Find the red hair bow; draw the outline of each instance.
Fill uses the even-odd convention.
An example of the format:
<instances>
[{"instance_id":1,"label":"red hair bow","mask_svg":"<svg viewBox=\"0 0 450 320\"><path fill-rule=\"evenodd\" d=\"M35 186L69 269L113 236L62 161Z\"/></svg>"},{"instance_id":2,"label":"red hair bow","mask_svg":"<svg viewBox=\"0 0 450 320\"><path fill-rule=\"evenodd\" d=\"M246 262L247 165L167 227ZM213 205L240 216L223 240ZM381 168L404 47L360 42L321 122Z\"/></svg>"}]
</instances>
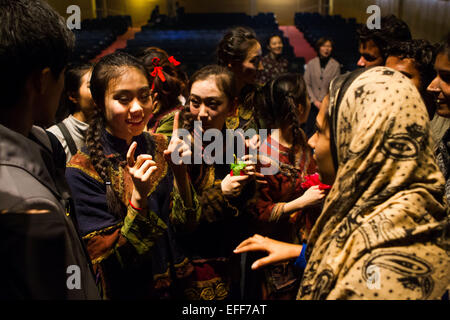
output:
<instances>
[{"instance_id":1,"label":"red hair bow","mask_svg":"<svg viewBox=\"0 0 450 320\"><path fill-rule=\"evenodd\" d=\"M154 69L152 73L151 74L152 77L156 78L158 76L164 83L166 80L166 79L163 73L163 68L159 66L158 66L160 59L156 57L155 56L152 60L152 64L154 65ZM154 88L154 82L153 80L152 89L153 90Z\"/></svg>"},{"instance_id":2,"label":"red hair bow","mask_svg":"<svg viewBox=\"0 0 450 320\"><path fill-rule=\"evenodd\" d=\"M173 56L170 56L168 59L169 63L170 62L175 66L177 66L181 64L180 62L176 60Z\"/></svg>"}]
</instances>

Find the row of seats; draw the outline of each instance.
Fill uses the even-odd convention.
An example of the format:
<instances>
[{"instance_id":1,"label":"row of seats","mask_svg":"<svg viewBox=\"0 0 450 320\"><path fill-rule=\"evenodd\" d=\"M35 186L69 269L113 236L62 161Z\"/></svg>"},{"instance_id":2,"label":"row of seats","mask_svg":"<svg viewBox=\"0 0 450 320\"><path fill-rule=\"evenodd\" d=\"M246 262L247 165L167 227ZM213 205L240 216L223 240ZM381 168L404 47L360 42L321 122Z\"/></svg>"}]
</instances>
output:
<instances>
[{"instance_id":1,"label":"row of seats","mask_svg":"<svg viewBox=\"0 0 450 320\"><path fill-rule=\"evenodd\" d=\"M125 33L131 25L131 16L109 16L105 18L91 19L86 19L81 22L81 30L74 29L73 31L76 39L75 48L73 54L72 61L78 63L87 62L94 58L115 41L118 35L121 35Z\"/></svg>"},{"instance_id":2,"label":"row of seats","mask_svg":"<svg viewBox=\"0 0 450 320\"><path fill-rule=\"evenodd\" d=\"M144 30L136 34L135 38L127 41L126 51L132 54L137 54L146 47L155 46L163 49L183 62L183 67L189 75L201 67L205 65L217 62L216 54L217 46L227 30L210 30L200 29L198 30ZM277 29L277 31L258 28L254 31L263 48L263 54L267 53L266 45L271 35L276 34L283 38L284 46L285 56L289 58L294 58L294 51L287 38Z\"/></svg>"},{"instance_id":3,"label":"row of seats","mask_svg":"<svg viewBox=\"0 0 450 320\"><path fill-rule=\"evenodd\" d=\"M162 29L196 29L194 30L205 28L206 25L210 29L225 29L231 26L240 25L255 28L261 28L274 30L278 29L278 23L273 13L260 13L255 16L250 16L244 13L186 13L176 19L170 19L163 15L160 15L156 22L149 19L147 25L143 26L141 30Z\"/></svg>"},{"instance_id":4,"label":"row of seats","mask_svg":"<svg viewBox=\"0 0 450 320\"><path fill-rule=\"evenodd\" d=\"M355 19L343 19L340 15L328 16L324 16L317 13L304 12L295 14L295 25L304 35L309 44L314 47L317 41L322 37L329 37L334 40L333 56L342 64L342 72L353 70L357 68L358 52L358 40L357 31L358 25Z\"/></svg>"}]
</instances>

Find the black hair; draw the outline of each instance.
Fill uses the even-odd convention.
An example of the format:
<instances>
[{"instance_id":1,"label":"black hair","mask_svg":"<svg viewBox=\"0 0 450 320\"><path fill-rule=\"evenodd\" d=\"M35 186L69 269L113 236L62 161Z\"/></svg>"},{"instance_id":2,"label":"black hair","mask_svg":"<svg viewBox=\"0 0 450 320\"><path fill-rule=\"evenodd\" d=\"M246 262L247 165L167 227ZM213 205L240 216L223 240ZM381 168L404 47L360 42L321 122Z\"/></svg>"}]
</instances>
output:
<instances>
[{"instance_id":1,"label":"black hair","mask_svg":"<svg viewBox=\"0 0 450 320\"><path fill-rule=\"evenodd\" d=\"M256 94L254 103L258 105L260 109L265 111L269 115L265 117L268 122L270 129L279 128L291 125L294 140L293 147L289 152L289 159L291 163L295 163L295 152L297 147L307 147L307 141L306 136L301 127L299 105L303 108L304 113L307 109L308 102L306 85L302 75L289 73L281 75L265 84L263 88Z\"/></svg>"},{"instance_id":2,"label":"black hair","mask_svg":"<svg viewBox=\"0 0 450 320\"><path fill-rule=\"evenodd\" d=\"M211 76L215 76L217 85L220 90L223 91L229 100L229 101L233 101L237 96L237 89L236 84L235 77L234 73L227 68L223 66L217 65L207 65L194 73L191 77L189 81L188 88L189 93L191 89L193 84L198 81L205 80Z\"/></svg>"},{"instance_id":3,"label":"black hair","mask_svg":"<svg viewBox=\"0 0 450 320\"><path fill-rule=\"evenodd\" d=\"M358 30L358 32L360 43L365 43L372 40L379 49L384 61L387 57L387 50L391 44L397 42L408 41L412 39L411 33L409 27L405 22L398 18L394 15L389 15L381 18L380 25L381 23L381 29L369 29L365 23Z\"/></svg>"},{"instance_id":4,"label":"black hair","mask_svg":"<svg viewBox=\"0 0 450 320\"><path fill-rule=\"evenodd\" d=\"M326 42L330 42L333 48L334 46L334 42L331 38L327 37L322 37L316 42L315 47L315 49L318 54L320 50L320 49Z\"/></svg>"},{"instance_id":5,"label":"black hair","mask_svg":"<svg viewBox=\"0 0 450 320\"><path fill-rule=\"evenodd\" d=\"M57 123L63 120L69 115L73 114L80 111L80 106L76 103L71 100L70 97L78 98L80 88L82 84L81 81L82 77L88 72L93 69L94 63L83 63L81 64L74 64L68 66L65 72L65 76L64 89L61 98L60 105L55 118Z\"/></svg>"},{"instance_id":6,"label":"black hair","mask_svg":"<svg viewBox=\"0 0 450 320\"><path fill-rule=\"evenodd\" d=\"M235 77L234 73L227 68L223 66L217 65L207 65L194 73L191 77L188 84L188 104L189 106L190 93L192 86L195 82L205 80L212 76L216 77L215 78L216 84L219 89L225 94L228 99L229 103L233 103L234 99L238 96L236 84ZM182 127L192 132L193 126L193 122L195 119L190 112L188 105L180 115L180 123L182 123Z\"/></svg>"},{"instance_id":7,"label":"black hair","mask_svg":"<svg viewBox=\"0 0 450 320\"><path fill-rule=\"evenodd\" d=\"M427 87L435 77L436 74L434 69L433 62L434 54L433 56L434 46L425 40L418 40L413 40L402 42L393 43L387 50L387 56L392 56L397 57L401 59L409 58L414 59L414 63L420 74L421 78L421 85L420 92L425 91Z\"/></svg>"},{"instance_id":8,"label":"black hair","mask_svg":"<svg viewBox=\"0 0 450 320\"><path fill-rule=\"evenodd\" d=\"M217 52L218 60L218 64L224 66L228 66L228 64L238 63L242 63L247 56L249 49L255 45L258 41L255 33L252 29L245 27L239 26L227 31L218 46Z\"/></svg>"},{"instance_id":9,"label":"black hair","mask_svg":"<svg viewBox=\"0 0 450 320\"><path fill-rule=\"evenodd\" d=\"M174 65L169 59L169 56L166 51L156 47L147 48L137 56L147 69L150 77L149 81L152 85L152 90L158 94L157 98L160 103L160 110L153 113L162 113L172 108L180 106L179 95L186 96L186 90L187 76L179 67ZM156 67L161 67L165 80L164 82L157 76L152 75Z\"/></svg>"},{"instance_id":10,"label":"black hair","mask_svg":"<svg viewBox=\"0 0 450 320\"><path fill-rule=\"evenodd\" d=\"M104 155L102 143L102 134L105 127L105 95L111 80L119 78L122 75L130 68L134 68L141 72L148 80L148 74L147 70L138 59L124 52L115 52L115 53L105 56L98 61L93 70L90 83L91 92L93 99L97 106L94 110L92 117L89 122L89 127L86 137L86 145L88 149L90 158L95 169L106 185L106 195L108 211L118 217L123 219L125 210L124 205L119 196L115 191L112 182L110 168L113 166L120 166L125 167L126 161L118 162L117 158L108 158Z\"/></svg>"},{"instance_id":11,"label":"black hair","mask_svg":"<svg viewBox=\"0 0 450 320\"><path fill-rule=\"evenodd\" d=\"M275 37L276 37L280 38L281 42L283 40L281 35L277 34L273 34L267 39L267 43L266 46L269 47L270 45L271 39Z\"/></svg>"},{"instance_id":12,"label":"black hair","mask_svg":"<svg viewBox=\"0 0 450 320\"><path fill-rule=\"evenodd\" d=\"M448 33L445 39L436 46L436 55L447 54L447 57L450 61L450 33Z\"/></svg>"},{"instance_id":13,"label":"black hair","mask_svg":"<svg viewBox=\"0 0 450 320\"><path fill-rule=\"evenodd\" d=\"M15 106L22 95L27 78L34 72L42 70L49 67L54 77L58 78L68 62L74 46L75 42L73 33L68 29L64 20L59 14L44 1L38 0L0 0L0 67L4 76L0 77L0 94L3 98L2 105L9 107Z\"/></svg>"}]
</instances>

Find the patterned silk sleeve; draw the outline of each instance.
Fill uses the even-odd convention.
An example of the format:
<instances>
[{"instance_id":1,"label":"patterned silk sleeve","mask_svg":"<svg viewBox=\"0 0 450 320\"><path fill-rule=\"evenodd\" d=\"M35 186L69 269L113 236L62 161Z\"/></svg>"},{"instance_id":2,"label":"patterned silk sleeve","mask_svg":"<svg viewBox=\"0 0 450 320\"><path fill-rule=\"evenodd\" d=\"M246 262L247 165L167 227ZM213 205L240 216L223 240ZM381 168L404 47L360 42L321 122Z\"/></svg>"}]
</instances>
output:
<instances>
[{"instance_id":1,"label":"patterned silk sleeve","mask_svg":"<svg viewBox=\"0 0 450 320\"><path fill-rule=\"evenodd\" d=\"M195 227L198 221L201 214L201 207L200 207L197 195L191 183L190 184L192 199L193 206L188 208L184 203L177 188L174 188L172 194L173 199L172 210L170 217L171 222L176 229L180 231L186 230L184 231L190 230Z\"/></svg>"},{"instance_id":2,"label":"patterned silk sleeve","mask_svg":"<svg viewBox=\"0 0 450 320\"><path fill-rule=\"evenodd\" d=\"M282 218L283 207L286 202L279 202L274 198L280 198L283 187L283 183L278 179L280 175L274 175L272 176L266 176L265 179L267 182L267 184L260 188L259 193L258 202L257 200L256 208L258 219L262 221L275 222Z\"/></svg>"},{"instance_id":3,"label":"patterned silk sleeve","mask_svg":"<svg viewBox=\"0 0 450 320\"><path fill-rule=\"evenodd\" d=\"M145 217L139 212L129 205L127 211L127 215L124 220L124 223L121 229L121 233L136 250L140 254L144 254L150 251L154 244L156 239L163 235L164 232L167 228L166 224L161 220L155 212L149 210L147 218Z\"/></svg>"},{"instance_id":4,"label":"patterned silk sleeve","mask_svg":"<svg viewBox=\"0 0 450 320\"><path fill-rule=\"evenodd\" d=\"M221 184L222 180L215 180L213 186L197 192L191 184L191 192L194 206L191 208L186 208L178 192L174 190L173 197L173 204L171 221L175 225L183 225L188 229L192 229L202 221L211 222L219 221L231 216L238 216L241 209L247 205L247 201L254 195L255 184L251 183L247 184L239 196L235 198L228 198L223 195L221 188Z\"/></svg>"}]
</instances>

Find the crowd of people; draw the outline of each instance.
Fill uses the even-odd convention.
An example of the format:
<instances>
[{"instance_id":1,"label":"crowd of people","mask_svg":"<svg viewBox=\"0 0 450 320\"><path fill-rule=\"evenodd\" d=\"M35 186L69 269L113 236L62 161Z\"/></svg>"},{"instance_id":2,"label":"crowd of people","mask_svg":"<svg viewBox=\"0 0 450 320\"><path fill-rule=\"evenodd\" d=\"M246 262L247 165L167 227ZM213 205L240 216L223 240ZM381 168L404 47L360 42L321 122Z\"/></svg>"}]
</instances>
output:
<instances>
[{"instance_id":1,"label":"crowd of people","mask_svg":"<svg viewBox=\"0 0 450 320\"><path fill-rule=\"evenodd\" d=\"M120 299L243 300L344 299L447 299L450 282L449 233L450 155L450 36L435 46L425 40L413 39L406 23L392 15L381 19L381 31L361 27L359 69L342 75L339 62L332 58L333 38L322 38L316 43L317 56L297 73L288 73L279 35L268 39L268 55L262 58L262 47L252 29L236 26L225 33L217 48L217 64L204 66L189 78L179 69L183 57L174 57L160 48L150 47L135 56L120 51L104 56L95 64L71 65L69 61L75 38L61 17L43 0L0 1L0 65L5 75L0 81L3 112L0 123L0 299Z\"/></svg>"}]
</instances>

